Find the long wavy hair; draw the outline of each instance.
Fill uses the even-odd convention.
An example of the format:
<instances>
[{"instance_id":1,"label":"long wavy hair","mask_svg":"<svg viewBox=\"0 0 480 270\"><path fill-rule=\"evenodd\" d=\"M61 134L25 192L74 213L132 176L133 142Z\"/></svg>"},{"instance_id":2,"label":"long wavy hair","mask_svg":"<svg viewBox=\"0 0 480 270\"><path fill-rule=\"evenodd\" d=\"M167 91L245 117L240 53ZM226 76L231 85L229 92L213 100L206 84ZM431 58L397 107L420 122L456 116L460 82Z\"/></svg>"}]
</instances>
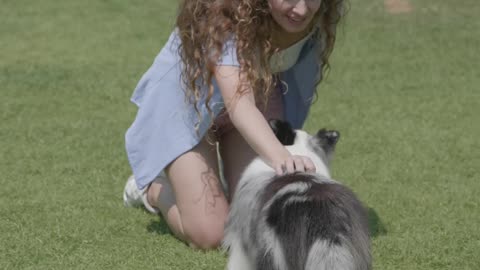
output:
<instances>
[{"instance_id":1,"label":"long wavy hair","mask_svg":"<svg viewBox=\"0 0 480 270\"><path fill-rule=\"evenodd\" d=\"M269 5L267 0L180 0L176 24L181 40L179 51L183 64L182 79L186 87L187 99L192 102L198 114L198 100L205 98L207 108L210 114L212 109L208 106L213 93L212 81L216 67L227 40L233 38L236 43L236 52L240 67L240 73L247 79L243 81L251 88L246 88L240 85L236 94L243 94L241 89L253 89L256 98L261 98L266 105L267 98L275 86L275 81L269 65L269 59L276 50L272 42L272 33L275 26L274 20L270 13ZM312 22L312 28L316 27L320 30L314 36L320 44L318 54L320 66L320 72L325 72L329 67L329 59L335 44L337 26L345 12L345 0L322 0L321 5ZM202 93L201 88L205 83L208 87L207 93ZM323 76L318 76L317 85Z\"/></svg>"}]
</instances>

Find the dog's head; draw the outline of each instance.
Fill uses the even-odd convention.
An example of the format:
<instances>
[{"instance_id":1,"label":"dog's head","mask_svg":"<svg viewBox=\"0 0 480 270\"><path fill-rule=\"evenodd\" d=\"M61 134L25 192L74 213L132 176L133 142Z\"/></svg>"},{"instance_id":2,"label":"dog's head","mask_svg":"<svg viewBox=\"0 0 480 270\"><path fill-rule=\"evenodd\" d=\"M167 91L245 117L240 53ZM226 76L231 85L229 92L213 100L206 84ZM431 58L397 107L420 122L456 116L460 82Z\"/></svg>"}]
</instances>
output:
<instances>
[{"instance_id":1,"label":"dog's head","mask_svg":"<svg viewBox=\"0 0 480 270\"><path fill-rule=\"evenodd\" d=\"M332 159L335 147L340 137L340 133L335 130L327 130L323 128L318 131L315 135L311 135L304 131L300 130L294 130L288 122L279 120L270 120L269 123L272 129L279 140L292 154L307 156L312 160L317 168L317 172L326 176L330 176L329 171L330 164Z\"/></svg>"}]
</instances>

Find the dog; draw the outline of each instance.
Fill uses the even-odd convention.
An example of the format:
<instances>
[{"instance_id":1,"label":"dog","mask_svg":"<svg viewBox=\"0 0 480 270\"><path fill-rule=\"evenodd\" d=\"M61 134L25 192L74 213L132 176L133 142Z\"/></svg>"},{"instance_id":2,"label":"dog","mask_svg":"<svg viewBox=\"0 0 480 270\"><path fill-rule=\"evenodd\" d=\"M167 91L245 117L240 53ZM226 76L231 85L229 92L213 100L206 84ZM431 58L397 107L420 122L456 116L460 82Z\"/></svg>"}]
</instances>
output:
<instances>
[{"instance_id":1,"label":"dog","mask_svg":"<svg viewBox=\"0 0 480 270\"><path fill-rule=\"evenodd\" d=\"M313 161L316 167L316 173L294 173L279 176L259 158L254 159L243 172L232 199L230 211L226 225L223 246L229 252L227 270L371 270L370 242L367 211L352 191L337 181L331 179L329 169L335 147L340 135L338 131L321 129L313 136L301 130L294 130L286 121L272 120L270 124L277 137L292 154L307 156Z\"/></svg>"}]
</instances>

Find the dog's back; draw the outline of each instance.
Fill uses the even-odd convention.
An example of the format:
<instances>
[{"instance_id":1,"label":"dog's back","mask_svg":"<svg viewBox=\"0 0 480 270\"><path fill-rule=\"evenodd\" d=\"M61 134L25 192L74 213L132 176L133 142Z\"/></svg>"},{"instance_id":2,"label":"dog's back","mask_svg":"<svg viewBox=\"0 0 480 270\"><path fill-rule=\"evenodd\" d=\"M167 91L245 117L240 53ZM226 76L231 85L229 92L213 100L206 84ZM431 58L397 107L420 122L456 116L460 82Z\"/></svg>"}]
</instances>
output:
<instances>
[{"instance_id":1,"label":"dog's back","mask_svg":"<svg viewBox=\"0 0 480 270\"><path fill-rule=\"evenodd\" d=\"M225 237L225 245L230 249L229 270L339 270L370 270L371 261L367 214L361 203L349 189L330 178L328 171L328 158L338 138L338 133L333 141L324 130L313 137L303 133L296 137L294 145L288 149L293 153L311 157L317 168L317 174L297 173L278 176L259 159L255 160L247 169L239 183L232 202Z\"/></svg>"},{"instance_id":2,"label":"dog's back","mask_svg":"<svg viewBox=\"0 0 480 270\"><path fill-rule=\"evenodd\" d=\"M354 194L346 187L327 178L316 175L298 173L275 178L266 187L262 197L263 211L258 212L257 220L261 220L264 213L265 225L269 229L260 233L268 234L263 236L256 236L263 240L271 236L281 248L266 249L260 250L256 258L257 269L294 269L317 270L364 270L369 269L370 263L368 228L365 210ZM275 262L282 262L275 268Z\"/></svg>"}]
</instances>

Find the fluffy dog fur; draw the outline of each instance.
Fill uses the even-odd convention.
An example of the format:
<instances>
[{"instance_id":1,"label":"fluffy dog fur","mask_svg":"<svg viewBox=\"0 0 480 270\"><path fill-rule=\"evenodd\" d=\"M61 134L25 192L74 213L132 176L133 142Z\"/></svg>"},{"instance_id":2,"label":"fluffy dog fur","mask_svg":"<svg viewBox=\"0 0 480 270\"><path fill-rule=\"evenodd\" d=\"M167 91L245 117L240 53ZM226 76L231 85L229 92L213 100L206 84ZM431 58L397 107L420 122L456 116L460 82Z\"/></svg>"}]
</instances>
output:
<instances>
[{"instance_id":1,"label":"fluffy dog fur","mask_svg":"<svg viewBox=\"0 0 480 270\"><path fill-rule=\"evenodd\" d=\"M339 136L337 131L320 130L314 137L303 131L292 129L288 123L280 121L271 121L271 125L280 140L292 154L309 156L316 166L316 173L298 173L276 176L274 171L259 158L255 159L246 169L240 180L237 190L233 198L224 243L225 247L229 250L228 270L366 270L371 268L370 242L366 210L351 190L330 178L329 163Z\"/></svg>"}]
</instances>

